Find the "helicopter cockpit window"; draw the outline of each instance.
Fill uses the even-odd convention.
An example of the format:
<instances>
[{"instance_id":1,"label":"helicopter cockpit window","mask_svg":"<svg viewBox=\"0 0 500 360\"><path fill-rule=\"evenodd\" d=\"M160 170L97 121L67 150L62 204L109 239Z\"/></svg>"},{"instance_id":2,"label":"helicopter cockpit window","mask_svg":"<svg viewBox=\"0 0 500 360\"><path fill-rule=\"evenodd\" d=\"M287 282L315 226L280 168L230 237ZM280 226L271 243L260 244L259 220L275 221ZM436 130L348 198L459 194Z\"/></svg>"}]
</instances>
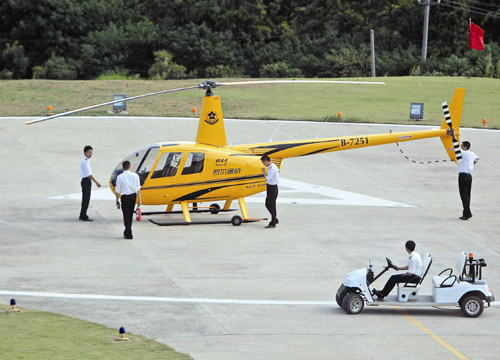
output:
<instances>
[{"instance_id":1,"label":"helicopter cockpit window","mask_svg":"<svg viewBox=\"0 0 500 360\"><path fill-rule=\"evenodd\" d=\"M122 167L122 163L127 160L131 163L131 171L137 173L140 177L141 185L143 185L151 169L155 162L159 152L159 146L150 144L142 147L138 149L130 154L119 163L113 172L111 178L112 185L116 187L116 179L123 171Z\"/></svg>"},{"instance_id":2,"label":"helicopter cockpit window","mask_svg":"<svg viewBox=\"0 0 500 360\"><path fill-rule=\"evenodd\" d=\"M188 155L182 171L182 175L201 173L203 171L204 165L205 155L204 153L200 153L190 152Z\"/></svg>"},{"instance_id":3,"label":"helicopter cockpit window","mask_svg":"<svg viewBox=\"0 0 500 360\"><path fill-rule=\"evenodd\" d=\"M130 161L130 171L134 172L138 174L141 181L141 186L143 185L147 178L157 158L161 148L157 145L146 145L135 151L124 159L117 165L115 169L111 175L111 183L116 187L116 179L123 171L122 163L126 160Z\"/></svg>"},{"instance_id":4,"label":"helicopter cockpit window","mask_svg":"<svg viewBox=\"0 0 500 360\"><path fill-rule=\"evenodd\" d=\"M173 153L163 153L160 158L151 178L154 179L154 178L171 177L176 175L180 162L182 156L182 152L175 152Z\"/></svg>"},{"instance_id":5,"label":"helicopter cockpit window","mask_svg":"<svg viewBox=\"0 0 500 360\"><path fill-rule=\"evenodd\" d=\"M143 159L139 165L136 171L136 172L139 176L141 185L142 186L147 178L155 163L159 153L159 148L160 147L156 146L155 147L151 147L145 154Z\"/></svg>"}]
</instances>

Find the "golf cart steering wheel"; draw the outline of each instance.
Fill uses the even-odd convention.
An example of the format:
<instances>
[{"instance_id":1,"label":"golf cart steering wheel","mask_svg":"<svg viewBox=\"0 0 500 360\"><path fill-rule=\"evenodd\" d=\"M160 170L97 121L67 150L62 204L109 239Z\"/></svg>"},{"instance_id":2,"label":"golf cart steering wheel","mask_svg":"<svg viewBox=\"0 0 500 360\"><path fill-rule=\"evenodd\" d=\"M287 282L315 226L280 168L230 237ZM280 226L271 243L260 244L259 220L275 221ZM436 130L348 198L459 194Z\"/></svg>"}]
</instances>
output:
<instances>
[{"instance_id":1,"label":"golf cart steering wheel","mask_svg":"<svg viewBox=\"0 0 500 360\"><path fill-rule=\"evenodd\" d=\"M396 268L395 266L392 262L387 256L386 259L388 268L392 268L396 270Z\"/></svg>"}]
</instances>

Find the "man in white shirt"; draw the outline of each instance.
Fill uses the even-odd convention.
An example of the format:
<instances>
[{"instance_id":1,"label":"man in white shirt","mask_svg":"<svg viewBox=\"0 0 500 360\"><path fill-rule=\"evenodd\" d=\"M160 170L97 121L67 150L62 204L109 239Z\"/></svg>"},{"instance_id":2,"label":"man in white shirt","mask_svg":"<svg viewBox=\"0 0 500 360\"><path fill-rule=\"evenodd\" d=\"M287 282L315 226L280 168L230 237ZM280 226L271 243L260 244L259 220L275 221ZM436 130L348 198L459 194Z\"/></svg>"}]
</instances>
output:
<instances>
[{"instance_id":1,"label":"man in white shirt","mask_svg":"<svg viewBox=\"0 0 500 360\"><path fill-rule=\"evenodd\" d=\"M87 210L89 205L91 194L92 181L94 181L97 187L101 187L100 183L93 177L91 168L90 159L93 153L93 149L90 145L84 146L84 156L81 161L80 168L81 183L82 191L82 199L81 210L79 220L86 221L94 221L87 216Z\"/></svg>"},{"instance_id":2,"label":"man in white shirt","mask_svg":"<svg viewBox=\"0 0 500 360\"><path fill-rule=\"evenodd\" d=\"M461 145L461 150L462 160L459 166L459 177L458 179L460 196L462 201L463 207L463 214L459 219L463 220L467 220L473 216L470 209L470 201L471 193L472 177L471 173L472 173L474 165L479 161L479 157L473 152L469 150L470 148L470 142L464 140Z\"/></svg>"},{"instance_id":3,"label":"man in white shirt","mask_svg":"<svg viewBox=\"0 0 500 360\"><path fill-rule=\"evenodd\" d=\"M116 196L116 205L119 210L120 208L120 193L121 195L121 207L123 215L123 219L125 227L124 234L124 239L133 239L132 230L132 224L135 204L138 203L138 209L141 205L140 180L138 174L130 172L130 163L127 159L122 165L124 171L117 177L115 190Z\"/></svg>"},{"instance_id":4,"label":"man in white shirt","mask_svg":"<svg viewBox=\"0 0 500 360\"><path fill-rule=\"evenodd\" d=\"M408 265L402 267L394 266L396 270L407 270L406 274L400 274L392 275L390 279L387 282L385 286L381 291L374 289L372 290L373 294L377 296L381 300L389 294L397 283L417 283L420 281L422 274L422 260L420 254L414 251L416 246L415 241L410 240L405 243L405 248L409 255L408 260Z\"/></svg>"},{"instance_id":5,"label":"man in white shirt","mask_svg":"<svg viewBox=\"0 0 500 360\"><path fill-rule=\"evenodd\" d=\"M271 222L264 228L275 228L279 222L277 218L276 201L278 196L279 172L277 166L273 164L269 156L265 155L261 157L262 164L266 167L262 169L263 174L266 180L266 190L267 190L265 203L266 209L270 212L271 216ZM266 168L268 169L266 174Z\"/></svg>"}]
</instances>

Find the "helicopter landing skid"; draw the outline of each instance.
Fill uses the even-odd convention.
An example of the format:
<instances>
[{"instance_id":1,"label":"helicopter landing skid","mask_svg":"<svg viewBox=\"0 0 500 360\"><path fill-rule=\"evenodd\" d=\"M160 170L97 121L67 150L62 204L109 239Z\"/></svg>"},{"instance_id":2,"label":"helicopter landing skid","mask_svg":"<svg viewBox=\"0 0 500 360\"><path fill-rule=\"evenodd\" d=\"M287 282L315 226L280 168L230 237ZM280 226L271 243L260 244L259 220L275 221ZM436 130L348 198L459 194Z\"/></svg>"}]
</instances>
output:
<instances>
[{"instance_id":1,"label":"helicopter landing skid","mask_svg":"<svg viewBox=\"0 0 500 360\"><path fill-rule=\"evenodd\" d=\"M204 209L190 210L189 213L211 213L226 212L235 211L238 209L230 209L226 210L220 209L215 210L206 208L208 209ZM144 212L140 213L144 216L155 215L182 214L182 210L175 210L177 211L172 211L168 212L164 211L152 212Z\"/></svg>"},{"instance_id":2,"label":"helicopter landing skid","mask_svg":"<svg viewBox=\"0 0 500 360\"><path fill-rule=\"evenodd\" d=\"M238 227L242 223L249 223L256 222L264 220L267 220L267 218L260 218L248 219L244 220L239 216L235 216L230 220L210 220L204 221L182 222L160 222L150 219L148 220L152 223L159 226L167 226L196 225L219 224L231 224Z\"/></svg>"}]
</instances>

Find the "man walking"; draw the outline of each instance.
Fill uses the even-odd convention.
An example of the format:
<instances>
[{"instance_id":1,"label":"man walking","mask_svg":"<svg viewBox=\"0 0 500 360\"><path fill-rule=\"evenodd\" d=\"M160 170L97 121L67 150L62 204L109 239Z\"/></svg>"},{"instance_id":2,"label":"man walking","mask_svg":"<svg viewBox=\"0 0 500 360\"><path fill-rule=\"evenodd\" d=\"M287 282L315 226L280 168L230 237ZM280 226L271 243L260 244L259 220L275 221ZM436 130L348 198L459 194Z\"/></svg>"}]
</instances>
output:
<instances>
[{"instance_id":1,"label":"man walking","mask_svg":"<svg viewBox=\"0 0 500 360\"><path fill-rule=\"evenodd\" d=\"M262 163L266 168L262 168L263 174L266 180L266 187L267 191L266 196L265 205L267 209L271 215L271 222L264 228L275 228L279 222L277 218L276 201L278 196L279 172L277 166L273 164L269 156L265 155L260 158ZM266 173L266 169L267 167L267 175Z\"/></svg>"},{"instance_id":2,"label":"man walking","mask_svg":"<svg viewBox=\"0 0 500 360\"><path fill-rule=\"evenodd\" d=\"M471 175L474 166L479 160L478 156L473 152L469 150L471 145L469 141L462 141L461 148L462 160L459 166L459 175L458 180L460 196L462 201L463 207L463 214L459 219L463 220L467 220L473 216L470 209L471 188L472 182L472 175Z\"/></svg>"},{"instance_id":3,"label":"man walking","mask_svg":"<svg viewBox=\"0 0 500 360\"><path fill-rule=\"evenodd\" d=\"M92 181L94 181L97 187L101 187L100 183L93 177L91 168L90 159L93 153L93 148L89 145L85 146L83 151L84 155L83 159L81 160L80 169L82 196L81 210L79 220L86 221L94 221L87 216L87 210L89 205L91 194Z\"/></svg>"},{"instance_id":4,"label":"man walking","mask_svg":"<svg viewBox=\"0 0 500 360\"><path fill-rule=\"evenodd\" d=\"M124 227L125 225L124 236L125 239L133 239L132 230L132 223L135 205L137 200L138 208L141 206L140 182L138 174L130 172L130 162L127 160L122 163L123 171L117 178L115 190L116 196L116 205L119 210L120 208L120 193L121 195L121 207L123 215Z\"/></svg>"}]
</instances>

